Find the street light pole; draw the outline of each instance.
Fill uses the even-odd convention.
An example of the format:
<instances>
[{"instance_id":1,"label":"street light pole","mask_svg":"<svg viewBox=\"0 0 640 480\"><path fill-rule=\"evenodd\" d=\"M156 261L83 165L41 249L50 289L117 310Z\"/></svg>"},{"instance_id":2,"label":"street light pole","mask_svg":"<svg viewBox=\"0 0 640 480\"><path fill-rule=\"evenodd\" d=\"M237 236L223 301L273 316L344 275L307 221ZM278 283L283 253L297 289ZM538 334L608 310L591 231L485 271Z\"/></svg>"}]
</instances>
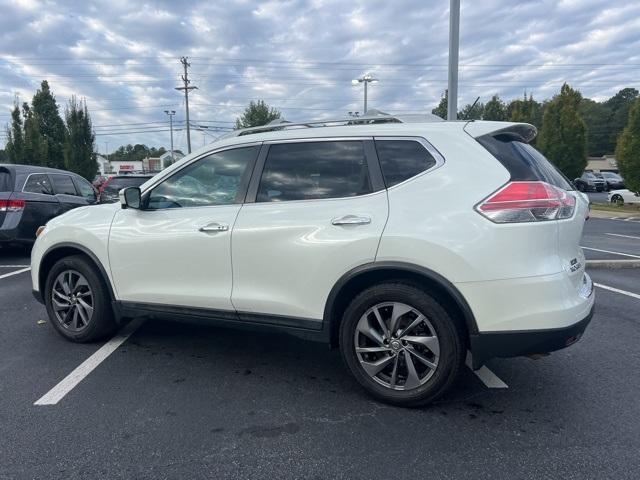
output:
<instances>
[{"instance_id":1,"label":"street light pole","mask_svg":"<svg viewBox=\"0 0 640 480\"><path fill-rule=\"evenodd\" d=\"M460 4L460 0L450 0L450 20L449 43L449 58L448 79L447 120L457 120L458 81L459 40Z\"/></svg>"},{"instance_id":2,"label":"street light pole","mask_svg":"<svg viewBox=\"0 0 640 480\"><path fill-rule=\"evenodd\" d=\"M363 114L365 115L367 114L368 100L368 83L378 82L379 80L375 78L370 74L366 74L361 77L357 79L352 80L352 85L357 85L360 83L364 83L364 105Z\"/></svg>"},{"instance_id":3,"label":"street light pole","mask_svg":"<svg viewBox=\"0 0 640 480\"><path fill-rule=\"evenodd\" d=\"M164 113L165 113L169 116L170 122L170 139L171 151L170 149L171 157L171 163L175 162L174 161L174 157L173 130L172 118L175 114L175 111L171 110L165 110Z\"/></svg>"}]
</instances>

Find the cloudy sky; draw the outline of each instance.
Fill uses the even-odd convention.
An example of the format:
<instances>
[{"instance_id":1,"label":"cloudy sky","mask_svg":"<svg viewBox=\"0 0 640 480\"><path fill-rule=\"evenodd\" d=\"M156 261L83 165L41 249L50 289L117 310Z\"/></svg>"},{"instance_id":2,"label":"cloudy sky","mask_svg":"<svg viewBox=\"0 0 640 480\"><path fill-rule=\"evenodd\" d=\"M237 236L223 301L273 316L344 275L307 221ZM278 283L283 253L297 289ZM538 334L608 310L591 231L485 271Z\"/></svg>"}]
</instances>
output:
<instances>
[{"instance_id":1,"label":"cloudy sky","mask_svg":"<svg viewBox=\"0 0 640 480\"><path fill-rule=\"evenodd\" d=\"M351 86L351 80L369 71L381 80L370 88L370 107L392 112L431 111L446 88L448 45L448 0L291 0L287 1L211 0L162 0L146 2L132 0L78 1L0 0L0 124L6 125L14 100L29 101L42 79L47 78L60 104L64 105L72 94L85 97L97 132L97 147L101 152L128 143L169 146L168 122L164 110L175 110L175 148L186 150L183 95L172 87L180 85L180 56L189 56L191 84L199 87L190 98L192 124L209 127L191 134L194 147L210 141L223 129L228 128L250 100L263 99L281 110L288 120L343 117L348 111L362 111L362 86ZM525 89L539 99L551 97L566 80L587 96L601 101L626 86L640 87L640 0L461 0L460 105L473 102L478 95L485 102L495 93L506 99L520 97ZM0 133L0 146L4 144L4 133Z\"/></svg>"}]
</instances>

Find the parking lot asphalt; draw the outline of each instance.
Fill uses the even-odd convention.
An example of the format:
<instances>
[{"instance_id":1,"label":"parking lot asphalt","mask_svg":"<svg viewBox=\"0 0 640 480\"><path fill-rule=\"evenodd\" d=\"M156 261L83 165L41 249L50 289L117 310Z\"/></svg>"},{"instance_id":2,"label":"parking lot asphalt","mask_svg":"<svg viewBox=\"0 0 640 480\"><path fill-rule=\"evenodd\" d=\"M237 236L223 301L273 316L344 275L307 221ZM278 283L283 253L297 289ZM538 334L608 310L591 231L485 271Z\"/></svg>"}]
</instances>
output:
<instances>
[{"instance_id":1,"label":"parking lot asphalt","mask_svg":"<svg viewBox=\"0 0 640 480\"><path fill-rule=\"evenodd\" d=\"M509 388L491 388L467 368L451 391L435 405L420 409L402 409L379 404L365 395L348 374L337 351L285 335L257 333L161 321L146 321L134 334L54 405L33 404L101 348L102 344L72 344L59 337L49 325L44 308L31 297L28 271L14 274L29 263L28 252L0 251L0 317L4 330L0 340L0 479L29 478L378 478L567 478L640 478L640 446L640 299L628 294L640 294L640 269L589 270L595 283L624 293L596 286L597 312L583 339L574 346L538 360L525 358L492 360L487 368ZM640 235L629 223L593 219L588 221L583 242L636 253L636 243L614 244L606 233Z\"/></svg>"}]
</instances>

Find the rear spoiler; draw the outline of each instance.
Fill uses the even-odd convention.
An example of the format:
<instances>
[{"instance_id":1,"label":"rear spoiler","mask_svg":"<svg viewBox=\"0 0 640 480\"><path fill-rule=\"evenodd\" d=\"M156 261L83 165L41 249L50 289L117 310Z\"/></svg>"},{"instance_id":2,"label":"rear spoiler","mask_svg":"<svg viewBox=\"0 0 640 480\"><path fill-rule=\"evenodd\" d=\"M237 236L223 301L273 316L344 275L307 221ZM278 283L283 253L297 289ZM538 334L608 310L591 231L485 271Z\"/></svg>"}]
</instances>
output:
<instances>
[{"instance_id":1,"label":"rear spoiler","mask_svg":"<svg viewBox=\"0 0 640 480\"><path fill-rule=\"evenodd\" d=\"M513 140L529 143L536 137L537 133L536 127L530 124L524 123L498 122L490 121L470 121L464 126L464 131L472 137L477 138L485 135L489 135L495 137L499 136L508 137Z\"/></svg>"}]
</instances>

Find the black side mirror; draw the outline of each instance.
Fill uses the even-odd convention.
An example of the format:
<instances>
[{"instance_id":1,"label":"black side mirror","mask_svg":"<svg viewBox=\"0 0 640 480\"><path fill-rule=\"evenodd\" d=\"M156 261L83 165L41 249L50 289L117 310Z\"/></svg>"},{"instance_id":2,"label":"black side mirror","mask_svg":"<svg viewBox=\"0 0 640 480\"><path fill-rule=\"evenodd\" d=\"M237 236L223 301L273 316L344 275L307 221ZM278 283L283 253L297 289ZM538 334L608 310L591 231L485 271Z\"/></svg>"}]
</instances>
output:
<instances>
[{"instance_id":1,"label":"black side mirror","mask_svg":"<svg viewBox=\"0 0 640 480\"><path fill-rule=\"evenodd\" d=\"M141 193L140 188L136 187L128 187L120 190L119 195L121 206L124 209L128 208L139 209L141 208Z\"/></svg>"}]
</instances>

